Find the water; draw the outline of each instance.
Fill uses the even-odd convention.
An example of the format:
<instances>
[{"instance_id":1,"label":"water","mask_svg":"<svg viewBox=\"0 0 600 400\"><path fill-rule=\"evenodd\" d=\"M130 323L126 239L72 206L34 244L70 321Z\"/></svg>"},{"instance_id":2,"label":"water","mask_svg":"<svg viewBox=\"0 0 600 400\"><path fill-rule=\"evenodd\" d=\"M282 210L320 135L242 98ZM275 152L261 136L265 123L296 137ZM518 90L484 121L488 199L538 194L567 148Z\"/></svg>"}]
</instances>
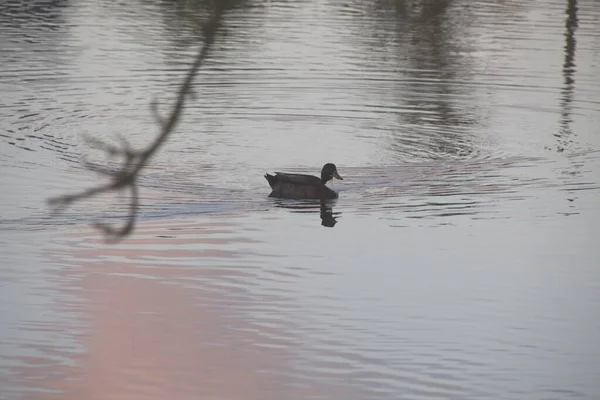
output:
<instances>
[{"instance_id":1,"label":"water","mask_svg":"<svg viewBox=\"0 0 600 400\"><path fill-rule=\"evenodd\" d=\"M595 399L600 392L599 251L600 217L600 3L575 1L509 2L475 1L411 2L253 1L228 14L212 55L195 82L196 99L189 102L177 130L140 179L142 202L135 234L119 244L106 244L90 222L125 223L127 198L116 194L80 203L59 215L50 215L45 199L92 186L103 179L84 169L81 161L115 164L83 143L84 134L113 141L119 133L141 148L158 133L148 105L156 98L165 113L200 40L201 2L12 1L0 5L0 286L0 399L299 399ZM335 162L344 180L333 183L341 198L329 204L269 199L265 171L286 170L317 174L325 162Z\"/></svg>"}]
</instances>

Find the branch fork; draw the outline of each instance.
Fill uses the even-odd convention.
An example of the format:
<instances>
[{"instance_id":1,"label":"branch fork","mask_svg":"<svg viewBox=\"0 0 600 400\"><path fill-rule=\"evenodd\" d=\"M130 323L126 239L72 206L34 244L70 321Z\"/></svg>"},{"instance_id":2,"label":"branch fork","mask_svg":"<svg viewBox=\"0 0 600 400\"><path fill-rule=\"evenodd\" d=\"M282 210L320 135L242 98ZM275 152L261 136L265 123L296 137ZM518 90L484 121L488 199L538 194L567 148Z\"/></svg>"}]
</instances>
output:
<instances>
[{"instance_id":1,"label":"branch fork","mask_svg":"<svg viewBox=\"0 0 600 400\"><path fill-rule=\"evenodd\" d=\"M137 179L141 171L147 164L150 159L165 142L176 126L183 111L185 102L188 98L195 99L195 92L191 89L195 77L202 64L206 59L213 45L216 33L220 27L223 10L217 1L213 15L203 26L204 42L200 48L179 89L177 99L169 115L165 118L160 115L156 98L150 104L151 112L159 128L159 135L144 150L134 150L126 139L119 135L120 148L98 139L85 135L84 140L89 146L103 151L110 158L118 157L122 159L120 169L113 171L91 163L84 160L84 166L89 170L110 178L110 182L78 193L64 195L48 199L48 203L55 213L63 212L68 206L78 201L91 198L104 193L119 191L126 189L130 190L130 199L128 220L123 226L118 227L105 223L96 223L92 225L102 231L109 240L119 240L130 234L134 229L139 203L139 199Z\"/></svg>"}]
</instances>

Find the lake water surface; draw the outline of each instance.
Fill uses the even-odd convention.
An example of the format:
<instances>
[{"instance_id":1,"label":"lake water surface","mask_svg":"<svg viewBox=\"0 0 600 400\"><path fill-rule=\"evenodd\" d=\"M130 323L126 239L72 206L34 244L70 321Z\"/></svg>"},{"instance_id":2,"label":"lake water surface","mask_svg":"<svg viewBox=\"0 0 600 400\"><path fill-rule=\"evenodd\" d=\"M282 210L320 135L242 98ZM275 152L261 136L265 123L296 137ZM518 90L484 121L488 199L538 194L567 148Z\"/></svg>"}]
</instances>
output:
<instances>
[{"instance_id":1,"label":"lake water surface","mask_svg":"<svg viewBox=\"0 0 600 400\"><path fill-rule=\"evenodd\" d=\"M126 196L106 196L77 204L60 215L52 215L45 202L49 197L81 190L103 181L82 166L83 157L97 163L113 163L81 140L84 134L114 142L119 133L141 148L158 134L149 104L155 97L165 114L201 41L198 19L202 4L192 1L8 1L0 6L0 399L597 399L600 394L600 7L599 1L415 1L251 0L226 15L212 55L197 77L195 91L174 134L140 178L141 207L135 233L120 243L108 244L90 222L125 223L128 208ZM318 174L325 162L335 162L344 180L333 183L341 198L328 203L272 200L263 173L276 170Z\"/></svg>"}]
</instances>

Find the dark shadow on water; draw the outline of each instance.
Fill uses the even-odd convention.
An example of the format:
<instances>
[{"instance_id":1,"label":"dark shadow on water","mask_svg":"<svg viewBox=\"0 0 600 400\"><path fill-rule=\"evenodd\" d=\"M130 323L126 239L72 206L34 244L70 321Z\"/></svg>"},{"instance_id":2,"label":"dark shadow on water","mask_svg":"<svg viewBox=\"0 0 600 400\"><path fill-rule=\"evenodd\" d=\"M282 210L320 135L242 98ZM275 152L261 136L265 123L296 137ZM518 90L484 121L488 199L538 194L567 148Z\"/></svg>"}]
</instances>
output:
<instances>
[{"instance_id":1,"label":"dark shadow on water","mask_svg":"<svg viewBox=\"0 0 600 400\"><path fill-rule=\"evenodd\" d=\"M397 110L398 126L387 133L391 150L402 160L433 159L451 157L471 157L475 150L469 131L482 122L475 102L472 98L471 84L473 65L469 55L473 44L464 23L465 17L456 16L468 12L459 2L444 0L402 1L380 0L361 4L365 17L359 16L368 23L355 22L363 30L356 30L355 42L364 48L365 53L369 55L370 65L378 63L385 68L394 68L396 77L388 76L389 84L395 89L392 102Z\"/></svg>"},{"instance_id":2,"label":"dark shadow on water","mask_svg":"<svg viewBox=\"0 0 600 400\"><path fill-rule=\"evenodd\" d=\"M30 23L35 23L39 25L44 25L50 29L59 24L57 22L63 22L62 10L71 4L68 0L17 0L15 1L4 1L0 2L0 21L4 25L15 27L21 27L25 24Z\"/></svg>"},{"instance_id":3,"label":"dark shadow on water","mask_svg":"<svg viewBox=\"0 0 600 400\"><path fill-rule=\"evenodd\" d=\"M337 219L341 216L341 212L334 212L333 209L337 201L338 200L299 200L277 199L273 199L274 203L276 207L285 208L292 211L290 212L316 214L318 209L321 221L321 225L325 227L334 227L337 223Z\"/></svg>"},{"instance_id":4,"label":"dark shadow on water","mask_svg":"<svg viewBox=\"0 0 600 400\"><path fill-rule=\"evenodd\" d=\"M30 152L43 150L56 153L57 158L70 162L77 160L76 153L72 150L73 144L57 130L47 129L55 122L65 117L61 107L68 107L70 115L85 115L85 105L76 104L76 100L56 95L57 91L62 93L61 85L68 85L68 79L64 69L71 65L73 59L78 57L78 50L68 44L71 27L65 11L74 4L68 0L13 0L0 2L0 76L3 84L8 83L2 92L3 103L0 107L0 130L1 140L21 150ZM49 89L49 83L55 86Z\"/></svg>"},{"instance_id":5,"label":"dark shadow on water","mask_svg":"<svg viewBox=\"0 0 600 400\"><path fill-rule=\"evenodd\" d=\"M213 0L173 0L159 2L166 35L171 45L164 49L167 63L176 63L187 60L189 56L188 51L196 48L203 39L203 23L213 10ZM221 52L229 48L223 44L229 41L229 37L244 38L248 36L244 29L245 21L249 18L257 19L255 9L262 9L266 6L262 1L252 2L245 0L225 0L226 4L232 8L228 10L225 24L221 28L219 32L219 39L215 45L215 49ZM204 67L225 68L222 64L213 67L210 62ZM231 20L236 28L230 28L228 24ZM146 0L147 4L154 4L154 0Z\"/></svg>"}]
</instances>

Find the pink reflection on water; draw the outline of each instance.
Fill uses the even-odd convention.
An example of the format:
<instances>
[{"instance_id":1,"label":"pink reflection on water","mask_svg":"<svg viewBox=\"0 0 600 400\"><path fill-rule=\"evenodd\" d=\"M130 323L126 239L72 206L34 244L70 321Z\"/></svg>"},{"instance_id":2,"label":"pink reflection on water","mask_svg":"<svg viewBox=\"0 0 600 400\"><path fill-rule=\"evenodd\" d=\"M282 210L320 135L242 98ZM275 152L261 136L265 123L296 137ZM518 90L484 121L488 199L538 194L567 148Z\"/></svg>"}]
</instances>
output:
<instances>
[{"instance_id":1,"label":"pink reflection on water","mask_svg":"<svg viewBox=\"0 0 600 400\"><path fill-rule=\"evenodd\" d=\"M52 263L61 266L58 291L76 293L82 297L73 311L81 315L87 328L83 335L77 334L76 339L85 349L84 354L74 356L75 367L45 365L43 360L21 359L27 366L20 368L19 381L37 391L28 393L27 399L267 399L281 399L290 397L289 378L291 374L289 345L292 335L287 328L258 329L240 306L240 290L234 290L225 284L211 289L211 282L224 282L233 278L244 279L244 268L219 268L219 262L233 263L231 259L242 258L244 252L226 249L237 243L249 242L247 238L238 238L233 225L222 221L213 221L205 224L187 225L185 230L171 231L174 222L139 226L135 237L117 245L104 245L96 232L86 231L73 235L56 250L51 251ZM229 239L214 240L214 231ZM293 397L302 396L303 389L296 388ZM214 267L206 268L207 258L215 262ZM66 303L58 306L68 310L70 304ZM162 238L155 235L173 236L177 238ZM70 330L69 326L59 326L58 329ZM186 280L200 283L185 285ZM40 392L55 389L58 393ZM197 267L189 267L195 259ZM51 351L51 343L43 352Z\"/></svg>"}]
</instances>

